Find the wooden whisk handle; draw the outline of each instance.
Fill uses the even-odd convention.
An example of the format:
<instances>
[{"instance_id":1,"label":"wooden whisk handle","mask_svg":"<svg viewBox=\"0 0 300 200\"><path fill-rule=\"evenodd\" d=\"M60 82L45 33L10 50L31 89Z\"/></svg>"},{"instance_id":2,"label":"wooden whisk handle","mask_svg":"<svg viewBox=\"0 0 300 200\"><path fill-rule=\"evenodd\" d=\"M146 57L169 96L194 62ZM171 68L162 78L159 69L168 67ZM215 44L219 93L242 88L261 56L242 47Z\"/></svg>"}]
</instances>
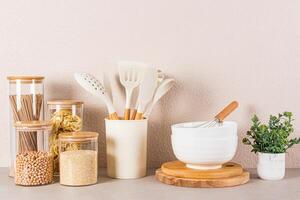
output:
<instances>
[{"instance_id":1,"label":"wooden whisk handle","mask_svg":"<svg viewBox=\"0 0 300 200\"><path fill-rule=\"evenodd\" d=\"M228 105L219 113L214 117L220 121L223 121L227 116L235 110L238 106L239 105L237 101L234 101L232 102Z\"/></svg>"}]
</instances>

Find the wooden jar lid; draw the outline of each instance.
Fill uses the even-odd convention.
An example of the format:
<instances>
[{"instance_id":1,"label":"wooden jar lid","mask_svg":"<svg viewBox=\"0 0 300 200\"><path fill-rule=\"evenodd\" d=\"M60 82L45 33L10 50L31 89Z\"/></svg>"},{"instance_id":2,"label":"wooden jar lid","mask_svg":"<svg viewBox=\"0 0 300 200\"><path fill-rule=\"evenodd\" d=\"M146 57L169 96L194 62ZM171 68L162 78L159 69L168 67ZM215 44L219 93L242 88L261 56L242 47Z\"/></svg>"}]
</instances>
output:
<instances>
[{"instance_id":1,"label":"wooden jar lid","mask_svg":"<svg viewBox=\"0 0 300 200\"><path fill-rule=\"evenodd\" d=\"M81 131L77 132L67 132L59 134L59 139L64 140L84 140L93 139L97 139L99 134L95 132L88 132L84 131Z\"/></svg>"},{"instance_id":2,"label":"wooden jar lid","mask_svg":"<svg viewBox=\"0 0 300 200\"><path fill-rule=\"evenodd\" d=\"M8 76L7 78L10 82L14 83L18 80L19 80L23 83L32 83L34 81L37 83L41 83L44 79L44 77L42 76L31 76L22 75L18 76Z\"/></svg>"},{"instance_id":3,"label":"wooden jar lid","mask_svg":"<svg viewBox=\"0 0 300 200\"><path fill-rule=\"evenodd\" d=\"M23 130L24 128L24 130L41 129L48 129L52 127L52 123L49 121L19 121L15 123L14 122L14 127L19 130L19 129Z\"/></svg>"},{"instance_id":4,"label":"wooden jar lid","mask_svg":"<svg viewBox=\"0 0 300 200\"><path fill-rule=\"evenodd\" d=\"M49 105L82 105L83 103L82 101L69 99L65 99L61 100L51 100L46 103Z\"/></svg>"}]
</instances>

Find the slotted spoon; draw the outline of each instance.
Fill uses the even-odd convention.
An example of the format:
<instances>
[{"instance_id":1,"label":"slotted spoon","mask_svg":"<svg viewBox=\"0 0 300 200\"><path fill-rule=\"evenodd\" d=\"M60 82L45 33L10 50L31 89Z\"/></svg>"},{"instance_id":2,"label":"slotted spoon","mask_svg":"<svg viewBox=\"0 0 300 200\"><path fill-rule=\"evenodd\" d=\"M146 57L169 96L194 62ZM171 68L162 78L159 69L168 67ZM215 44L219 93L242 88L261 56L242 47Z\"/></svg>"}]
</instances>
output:
<instances>
[{"instance_id":1,"label":"slotted spoon","mask_svg":"<svg viewBox=\"0 0 300 200\"><path fill-rule=\"evenodd\" d=\"M119 78L122 85L124 86L126 94L126 101L125 106L124 117L125 121L130 119L130 108L133 90L140 85L142 79L144 74L144 69L146 66L145 64L141 63L125 61L122 61L118 63L119 69Z\"/></svg>"},{"instance_id":2,"label":"slotted spoon","mask_svg":"<svg viewBox=\"0 0 300 200\"><path fill-rule=\"evenodd\" d=\"M105 90L104 86L92 75L87 73L75 73L74 76L77 82L86 90L92 94L97 96L101 98L104 102L105 103L109 113L109 119L113 120L117 120L119 119L117 114L114 108L111 100L109 96Z\"/></svg>"}]
</instances>

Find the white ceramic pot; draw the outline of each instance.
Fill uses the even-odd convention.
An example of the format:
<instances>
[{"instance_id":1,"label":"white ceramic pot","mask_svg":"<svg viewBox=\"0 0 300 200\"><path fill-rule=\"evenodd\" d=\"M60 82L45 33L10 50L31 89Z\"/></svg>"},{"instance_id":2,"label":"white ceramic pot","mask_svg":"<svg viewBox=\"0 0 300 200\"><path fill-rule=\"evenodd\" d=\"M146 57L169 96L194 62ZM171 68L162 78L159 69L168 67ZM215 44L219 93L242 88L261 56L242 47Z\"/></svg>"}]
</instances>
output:
<instances>
[{"instance_id":1,"label":"white ceramic pot","mask_svg":"<svg viewBox=\"0 0 300 200\"><path fill-rule=\"evenodd\" d=\"M225 121L222 126L206 128L189 128L193 123L202 123L200 122L184 123L180 124L176 124L172 126L172 135L171 135L173 151L177 159L185 163L187 167L195 169L200 169L204 170L211 169L216 169L221 168L223 164L231 160L234 156L236 152L238 140L237 131L237 126L236 122Z\"/></svg>"},{"instance_id":2,"label":"white ceramic pot","mask_svg":"<svg viewBox=\"0 0 300 200\"><path fill-rule=\"evenodd\" d=\"M113 178L128 179L140 178L146 175L147 148L147 127L148 123L147 119L141 120L111 120L105 119L106 131L107 169L108 176Z\"/></svg>"},{"instance_id":3,"label":"white ceramic pot","mask_svg":"<svg viewBox=\"0 0 300 200\"><path fill-rule=\"evenodd\" d=\"M285 153L274 154L266 153L258 153L258 159L257 172L259 177L266 180L279 180L283 178L285 174Z\"/></svg>"}]
</instances>

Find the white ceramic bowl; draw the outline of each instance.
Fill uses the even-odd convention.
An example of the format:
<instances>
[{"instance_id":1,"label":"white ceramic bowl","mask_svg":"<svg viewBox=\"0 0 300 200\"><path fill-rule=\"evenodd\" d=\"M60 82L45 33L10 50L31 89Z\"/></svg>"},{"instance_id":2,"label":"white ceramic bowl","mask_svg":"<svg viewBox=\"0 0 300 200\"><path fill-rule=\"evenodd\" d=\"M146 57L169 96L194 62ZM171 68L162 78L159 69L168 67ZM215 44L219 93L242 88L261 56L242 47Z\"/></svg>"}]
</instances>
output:
<instances>
[{"instance_id":1,"label":"white ceramic bowl","mask_svg":"<svg viewBox=\"0 0 300 200\"><path fill-rule=\"evenodd\" d=\"M231 160L234 156L236 152L238 140L237 131L237 122L225 121L222 126L207 128L190 128L188 127L196 123L203 123L201 122L196 122L176 124L172 126L172 133L171 137L172 143L172 147L175 155L177 159L185 163L188 168L199 169L205 170L208 169L216 169L221 168L222 164L227 162Z\"/></svg>"}]
</instances>

